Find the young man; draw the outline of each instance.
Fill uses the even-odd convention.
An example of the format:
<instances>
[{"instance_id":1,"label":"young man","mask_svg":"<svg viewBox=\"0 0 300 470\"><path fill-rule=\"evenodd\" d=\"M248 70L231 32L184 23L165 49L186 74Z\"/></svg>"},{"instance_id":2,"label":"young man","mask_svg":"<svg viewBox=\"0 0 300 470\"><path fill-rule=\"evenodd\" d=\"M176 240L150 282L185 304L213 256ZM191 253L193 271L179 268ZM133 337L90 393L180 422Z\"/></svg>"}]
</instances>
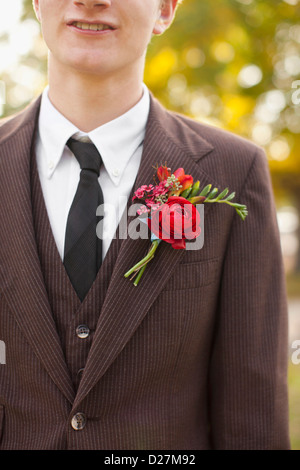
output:
<instances>
[{"instance_id":1,"label":"young man","mask_svg":"<svg viewBox=\"0 0 300 470\"><path fill-rule=\"evenodd\" d=\"M269 172L264 153L254 145L230 134L165 111L143 84L145 53L152 34L162 34L174 18L177 0L34 0L34 5L49 52L49 86L38 100L0 128L0 338L6 346L6 364L0 366L0 449L285 449L289 448L286 371L287 359L287 312L280 244ZM93 255L82 246L73 251L72 236L90 210L94 196L116 208L121 198L124 202L120 214L138 187L152 183L153 166L166 162L173 171L181 167L204 187L207 183L222 189L227 187L236 192L236 199L247 206L249 214L243 223L232 208L219 204L205 206L205 240L202 250L177 250L163 242L137 288L123 274L143 257L149 246L149 239L121 238L117 225L119 220L105 214L103 227L107 235L99 246L95 241L95 229L83 231ZM88 193L81 185L88 181ZM100 167L87 168L97 161ZM93 155L90 165L89 150Z\"/></svg>"}]
</instances>

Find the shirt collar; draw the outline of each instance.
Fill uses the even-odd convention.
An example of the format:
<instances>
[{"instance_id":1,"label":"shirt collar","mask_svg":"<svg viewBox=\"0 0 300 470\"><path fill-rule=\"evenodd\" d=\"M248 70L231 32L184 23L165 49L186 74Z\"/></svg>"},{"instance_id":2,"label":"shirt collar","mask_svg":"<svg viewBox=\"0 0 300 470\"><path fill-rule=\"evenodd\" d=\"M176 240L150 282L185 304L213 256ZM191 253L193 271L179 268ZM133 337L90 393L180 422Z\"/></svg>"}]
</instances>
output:
<instances>
[{"instance_id":1,"label":"shirt collar","mask_svg":"<svg viewBox=\"0 0 300 470\"><path fill-rule=\"evenodd\" d=\"M63 154L65 145L69 138L75 134L79 137L86 136L94 143L100 153L106 170L113 183L118 186L128 162L139 146L143 143L150 106L150 96L147 88L143 83L143 95L140 101L132 108L124 114L113 120L99 127L88 133L83 133L57 110L50 101L48 95L48 87L46 87L42 95L41 105L39 119L39 138L47 161L42 163L46 171L46 175L49 179L56 170Z\"/></svg>"}]
</instances>

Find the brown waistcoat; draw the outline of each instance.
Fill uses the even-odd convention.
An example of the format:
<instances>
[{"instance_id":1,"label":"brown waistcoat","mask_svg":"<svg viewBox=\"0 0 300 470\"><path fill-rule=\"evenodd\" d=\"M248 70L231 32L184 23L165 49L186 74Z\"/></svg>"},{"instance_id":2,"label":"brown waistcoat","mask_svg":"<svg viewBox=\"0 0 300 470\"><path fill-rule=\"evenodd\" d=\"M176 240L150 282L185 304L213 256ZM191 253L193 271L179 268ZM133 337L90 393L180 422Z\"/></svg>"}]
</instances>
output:
<instances>
[{"instance_id":1,"label":"brown waistcoat","mask_svg":"<svg viewBox=\"0 0 300 470\"><path fill-rule=\"evenodd\" d=\"M57 249L51 228L45 205L36 165L35 156L33 152L31 167L32 195L32 208L37 247L45 284L51 309L63 350L68 368L71 375L75 390L77 390L87 359L109 283L118 254L121 241L117 236L113 241L103 264L100 269L97 278L83 302L80 301L69 279ZM87 337L80 338L77 333L80 326L87 327Z\"/></svg>"}]
</instances>

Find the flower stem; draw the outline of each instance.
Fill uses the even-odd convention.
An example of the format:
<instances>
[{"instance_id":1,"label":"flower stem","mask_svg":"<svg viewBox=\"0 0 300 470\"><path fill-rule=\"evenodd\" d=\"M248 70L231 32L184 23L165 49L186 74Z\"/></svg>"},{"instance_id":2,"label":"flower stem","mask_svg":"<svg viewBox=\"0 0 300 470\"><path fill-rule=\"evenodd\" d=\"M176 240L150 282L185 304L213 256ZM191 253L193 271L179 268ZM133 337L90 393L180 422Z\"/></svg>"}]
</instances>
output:
<instances>
[{"instance_id":1,"label":"flower stem","mask_svg":"<svg viewBox=\"0 0 300 470\"><path fill-rule=\"evenodd\" d=\"M233 202L231 202L225 199L223 200L219 200L218 198L216 199L212 199L203 201L206 203L224 203L229 205L235 208L236 211L242 220L246 220L245 219L248 214L247 208L246 205L240 204Z\"/></svg>"},{"instance_id":2,"label":"flower stem","mask_svg":"<svg viewBox=\"0 0 300 470\"><path fill-rule=\"evenodd\" d=\"M129 277L133 272L138 271L142 268L144 269L148 263L154 256L156 250L159 244L160 240L154 240L152 243L147 255L139 262L135 265L128 271L125 273L124 277ZM140 274L139 278L139 280L141 276ZM135 283L136 285L136 280Z\"/></svg>"},{"instance_id":3,"label":"flower stem","mask_svg":"<svg viewBox=\"0 0 300 470\"><path fill-rule=\"evenodd\" d=\"M138 272L137 276L133 284L135 285L133 286L137 286L146 268L147 264L145 264Z\"/></svg>"}]
</instances>

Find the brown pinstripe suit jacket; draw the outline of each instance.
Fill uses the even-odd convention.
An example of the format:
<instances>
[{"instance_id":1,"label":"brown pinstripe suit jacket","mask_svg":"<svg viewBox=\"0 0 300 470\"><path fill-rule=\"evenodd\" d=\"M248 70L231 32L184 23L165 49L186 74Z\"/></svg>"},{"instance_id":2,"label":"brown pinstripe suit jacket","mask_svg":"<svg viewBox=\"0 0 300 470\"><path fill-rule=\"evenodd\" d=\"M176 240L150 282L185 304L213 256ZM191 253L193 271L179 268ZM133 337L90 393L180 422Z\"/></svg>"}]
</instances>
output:
<instances>
[{"instance_id":1,"label":"brown pinstripe suit jacket","mask_svg":"<svg viewBox=\"0 0 300 470\"><path fill-rule=\"evenodd\" d=\"M126 239L121 243L106 293L81 381L76 390L73 385L51 309L37 248L33 221L30 176L30 155L39 108L39 100L0 127L0 339L6 345L6 365L0 365L0 449L289 449L287 390L287 310L284 277L275 209L267 161L263 151L248 141L165 111L152 97L151 106L140 169L133 188L152 182L154 164L166 162L173 170L181 166L204 186L210 183L222 190L226 187L236 192L236 200L248 206L249 214L243 223L232 208L219 204L205 206L205 236L203 249L194 251L173 250L167 243L161 245L152 263L148 267L137 289L122 275L143 256L150 241ZM75 412L85 412L87 421L84 430L76 431L69 425Z\"/></svg>"}]
</instances>

